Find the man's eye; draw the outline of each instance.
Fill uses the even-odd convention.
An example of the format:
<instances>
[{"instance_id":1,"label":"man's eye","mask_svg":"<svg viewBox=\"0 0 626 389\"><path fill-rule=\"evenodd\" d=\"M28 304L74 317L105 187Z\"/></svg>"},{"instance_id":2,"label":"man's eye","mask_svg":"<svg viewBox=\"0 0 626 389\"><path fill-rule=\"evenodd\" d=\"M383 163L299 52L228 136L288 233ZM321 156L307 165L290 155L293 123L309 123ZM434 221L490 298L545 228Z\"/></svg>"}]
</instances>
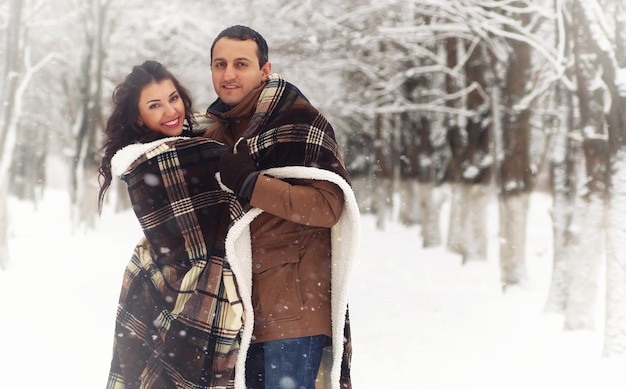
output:
<instances>
[{"instance_id":1,"label":"man's eye","mask_svg":"<svg viewBox=\"0 0 626 389\"><path fill-rule=\"evenodd\" d=\"M247 65L247 63L243 63L244 62L240 63L237 63L237 66L240 67L246 67Z\"/></svg>"}]
</instances>

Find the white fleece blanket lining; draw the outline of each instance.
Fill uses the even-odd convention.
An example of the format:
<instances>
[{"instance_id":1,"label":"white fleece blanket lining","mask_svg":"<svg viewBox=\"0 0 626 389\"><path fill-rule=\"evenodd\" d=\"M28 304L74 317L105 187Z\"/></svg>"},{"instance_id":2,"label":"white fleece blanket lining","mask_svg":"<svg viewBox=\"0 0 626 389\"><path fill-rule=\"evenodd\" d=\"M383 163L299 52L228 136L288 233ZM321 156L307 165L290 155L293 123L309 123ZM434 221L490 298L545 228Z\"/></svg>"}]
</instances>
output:
<instances>
[{"instance_id":1,"label":"white fleece blanket lining","mask_svg":"<svg viewBox=\"0 0 626 389\"><path fill-rule=\"evenodd\" d=\"M348 301L348 293L350 276L356 259L360 233L360 216L357 203L351 187L342 177L335 173L326 170L310 167L291 166L271 169L262 172L277 178L293 178L323 180L333 182L343 190L344 196L344 208L337 224L331 228L331 239L332 271L331 276L332 294L331 298L333 343L332 362L330 381L332 388L338 389L341 370L341 364L343 352L343 332ZM245 360L252 336L254 318L251 298L252 292L252 256L250 232L250 222L264 211L257 208L252 208L230 228L226 240L226 257L236 277L246 313L242 342L236 368L235 389L245 389Z\"/></svg>"},{"instance_id":2,"label":"white fleece blanket lining","mask_svg":"<svg viewBox=\"0 0 626 389\"><path fill-rule=\"evenodd\" d=\"M166 142L181 139L190 139L187 137L167 137L147 143L137 143L126 146L115 153L111 161L111 169L113 174L117 176L123 175L134 161L138 159L142 154L147 153Z\"/></svg>"}]
</instances>

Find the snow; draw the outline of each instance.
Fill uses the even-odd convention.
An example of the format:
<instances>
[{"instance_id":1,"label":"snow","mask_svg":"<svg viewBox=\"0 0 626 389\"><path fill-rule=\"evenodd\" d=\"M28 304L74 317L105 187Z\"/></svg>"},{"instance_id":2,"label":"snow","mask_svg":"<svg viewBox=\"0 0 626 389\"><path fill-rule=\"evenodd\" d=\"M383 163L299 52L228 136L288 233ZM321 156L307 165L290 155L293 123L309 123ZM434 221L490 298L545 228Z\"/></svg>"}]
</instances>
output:
<instances>
[{"instance_id":1,"label":"snow","mask_svg":"<svg viewBox=\"0 0 626 389\"><path fill-rule=\"evenodd\" d=\"M563 316L544 313L551 271L551 225L549 217L550 197L535 193L531 198L527 247L530 281L527 286L502 293L500 288L497 255L497 204L491 204L489 214L490 258L461 265L461 258L441 248L420 249L418 227L407 227L395 222L386 223L386 231L377 230L374 216L363 215L361 251L352 284L350 305L353 336L353 384L356 389L379 388L567 388L590 387L608 389L624 387L623 358L602 358L602 310L598 308L598 322L595 331L563 331ZM13 199L9 202L11 261L7 269L0 272L0 299L2 314L0 325L0 386L9 388L62 387L67 389L104 387L109 366L116 306L122 273L141 232L132 212L114 213L106 207L95 232L72 231L69 221L70 207L68 198L60 191L49 190L38 208ZM445 208L441 220L447 220Z\"/></svg>"},{"instance_id":2,"label":"snow","mask_svg":"<svg viewBox=\"0 0 626 389\"><path fill-rule=\"evenodd\" d=\"M621 96L626 97L626 68L620 68L617 70L616 81L615 79L615 84L619 92L620 97Z\"/></svg>"}]
</instances>

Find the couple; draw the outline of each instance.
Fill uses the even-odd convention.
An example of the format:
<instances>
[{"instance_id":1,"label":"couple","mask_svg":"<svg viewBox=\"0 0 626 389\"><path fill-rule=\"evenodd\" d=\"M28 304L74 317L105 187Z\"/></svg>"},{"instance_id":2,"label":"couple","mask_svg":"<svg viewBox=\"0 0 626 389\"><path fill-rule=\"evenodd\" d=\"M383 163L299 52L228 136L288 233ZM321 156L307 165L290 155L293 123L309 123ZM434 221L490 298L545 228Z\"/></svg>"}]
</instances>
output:
<instances>
[{"instance_id":1,"label":"couple","mask_svg":"<svg viewBox=\"0 0 626 389\"><path fill-rule=\"evenodd\" d=\"M114 109L107 123L105 151L99 173L103 179L99 199L100 206L115 174L127 184L131 202L146 237L136 247L125 271L116 320L113 357L107 388L350 388L351 347L347 303L347 287L358 243L359 225L358 209L331 125L296 88L271 71L267 44L262 36L246 26L232 26L219 33L211 48L212 81L218 98L207 110L208 126L202 132L194 119L189 92L160 64L150 60L135 68L113 92Z\"/></svg>"}]
</instances>

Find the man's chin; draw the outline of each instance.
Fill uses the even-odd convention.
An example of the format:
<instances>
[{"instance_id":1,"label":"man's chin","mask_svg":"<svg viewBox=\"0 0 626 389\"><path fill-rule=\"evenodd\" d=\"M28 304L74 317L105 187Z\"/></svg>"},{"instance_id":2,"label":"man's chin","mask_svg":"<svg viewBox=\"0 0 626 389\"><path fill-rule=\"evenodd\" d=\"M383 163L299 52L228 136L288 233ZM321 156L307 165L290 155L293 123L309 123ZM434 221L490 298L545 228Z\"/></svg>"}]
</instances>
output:
<instances>
[{"instance_id":1,"label":"man's chin","mask_svg":"<svg viewBox=\"0 0 626 389\"><path fill-rule=\"evenodd\" d=\"M241 102L243 98L241 97L229 95L221 95L223 96L219 96L222 101L223 102L228 105L232 106L236 105Z\"/></svg>"}]
</instances>

